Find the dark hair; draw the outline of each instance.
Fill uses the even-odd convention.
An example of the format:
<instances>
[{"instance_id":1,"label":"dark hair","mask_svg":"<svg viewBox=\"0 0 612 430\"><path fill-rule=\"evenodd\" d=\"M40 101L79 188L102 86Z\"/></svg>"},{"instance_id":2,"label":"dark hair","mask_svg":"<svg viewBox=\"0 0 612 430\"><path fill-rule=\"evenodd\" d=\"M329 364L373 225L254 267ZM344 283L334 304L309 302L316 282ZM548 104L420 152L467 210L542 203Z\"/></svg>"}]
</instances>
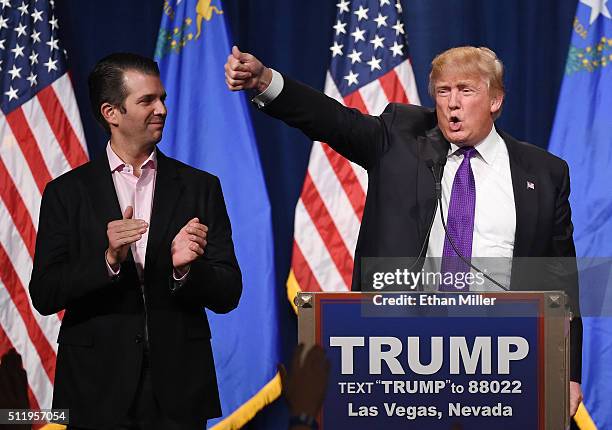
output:
<instances>
[{"instance_id":1,"label":"dark hair","mask_svg":"<svg viewBox=\"0 0 612 430\"><path fill-rule=\"evenodd\" d=\"M101 104L108 103L119 108L125 113L124 102L128 94L124 84L124 72L128 70L132 70L149 75L159 76L160 74L157 63L151 59L137 54L129 53L114 53L105 57L98 62L89 76L88 81L90 102L93 113L97 121L104 127L107 132L110 132L110 128L100 111Z\"/></svg>"}]
</instances>

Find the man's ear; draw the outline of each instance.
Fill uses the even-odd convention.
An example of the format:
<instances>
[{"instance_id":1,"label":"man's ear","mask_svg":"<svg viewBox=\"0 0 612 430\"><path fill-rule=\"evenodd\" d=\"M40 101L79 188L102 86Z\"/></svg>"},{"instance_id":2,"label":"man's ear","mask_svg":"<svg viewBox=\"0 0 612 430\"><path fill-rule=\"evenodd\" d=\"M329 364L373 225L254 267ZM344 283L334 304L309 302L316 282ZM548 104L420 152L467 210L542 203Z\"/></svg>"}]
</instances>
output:
<instances>
[{"instance_id":1,"label":"man's ear","mask_svg":"<svg viewBox=\"0 0 612 430\"><path fill-rule=\"evenodd\" d=\"M496 113L497 112L501 109L503 103L504 97L504 93L500 92L495 94L491 97L491 103L490 101L491 106L490 110L492 114Z\"/></svg>"},{"instance_id":2,"label":"man's ear","mask_svg":"<svg viewBox=\"0 0 612 430\"><path fill-rule=\"evenodd\" d=\"M118 125L118 111L117 107L112 105L109 103L103 103L100 107L100 111L103 118L111 125Z\"/></svg>"}]
</instances>

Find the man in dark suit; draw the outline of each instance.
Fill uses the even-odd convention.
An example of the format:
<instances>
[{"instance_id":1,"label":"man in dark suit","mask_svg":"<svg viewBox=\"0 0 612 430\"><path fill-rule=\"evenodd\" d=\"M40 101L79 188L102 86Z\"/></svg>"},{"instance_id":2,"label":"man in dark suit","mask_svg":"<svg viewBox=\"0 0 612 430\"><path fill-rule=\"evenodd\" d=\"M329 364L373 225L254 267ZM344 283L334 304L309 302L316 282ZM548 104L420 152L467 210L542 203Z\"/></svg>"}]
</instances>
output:
<instances>
[{"instance_id":1,"label":"man in dark suit","mask_svg":"<svg viewBox=\"0 0 612 430\"><path fill-rule=\"evenodd\" d=\"M363 257L421 257L424 248L428 257L441 257L442 263L457 266L457 250L463 257L493 257L511 262L511 271L502 285L512 285L512 289L559 289L558 282L547 288L526 276L530 261L519 261L516 257L555 259L546 263L552 266L563 266L557 273L570 297L573 313L578 313L578 289L569 197L569 176L567 163L543 150L515 139L494 127L494 122L501 112L504 97L503 66L493 51L486 48L464 47L451 49L437 56L432 63L429 90L436 103L435 110L404 104L389 104L382 115L376 117L362 114L263 65L257 58L234 47L225 66L227 86L231 90L253 89L257 94L253 101L268 114L298 128L314 140L325 142L346 158L361 165L368 171L368 192L355 255L353 290L360 289L361 271L360 262ZM570 412L574 415L581 399L580 387L582 326L580 318L574 318L572 325ZM436 206L436 181L441 188L442 206ZM447 220L449 235L445 234L440 217L440 211Z\"/></svg>"},{"instance_id":2,"label":"man in dark suit","mask_svg":"<svg viewBox=\"0 0 612 430\"><path fill-rule=\"evenodd\" d=\"M104 155L50 182L43 195L30 292L35 308L44 316L66 309L60 331L53 401L53 408L69 409L71 428L104 429L124 428L203 429L207 419L221 415L210 338L210 330L204 308L220 313L228 312L237 306L242 290L241 274L234 254L230 224L218 178L165 156L155 147L161 138L166 115L165 94L156 62L133 54L112 54L98 63L89 78L90 98L95 116L111 135Z\"/></svg>"}]
</instances>

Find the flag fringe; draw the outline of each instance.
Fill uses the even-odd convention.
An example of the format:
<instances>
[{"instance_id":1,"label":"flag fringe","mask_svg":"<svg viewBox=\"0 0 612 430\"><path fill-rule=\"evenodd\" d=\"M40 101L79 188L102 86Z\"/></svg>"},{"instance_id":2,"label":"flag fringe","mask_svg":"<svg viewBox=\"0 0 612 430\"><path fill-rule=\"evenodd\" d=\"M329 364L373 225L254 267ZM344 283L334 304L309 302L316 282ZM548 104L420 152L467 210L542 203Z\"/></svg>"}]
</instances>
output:
<instances>
[{"instance_id":1,"label":"flag fringe","mask_svg":"<svg viewBox=\"0 0 612 430\"><path fill-rule=\"evenodd\" d=\"M292 269L291 269L286 283L287 291L287 297L295 313L297 314L297 307L295 304L294 300L298 293L302 291Z\"/></svg>"},{"instance_id":2,"label":"flag fringe","mask_svg":"<svg viewBox=\"0 0 612 430\"><path fill-rule=\"evenodd\" d=\"M590 416L590 415L583 402L581 402L577 411L576 415L574 416L574 420L578 426L580 430L597 430L597 427Z\"/></svg>"},{"instance_id":3,"label":"flag fringe","mask_svg":"<svg viewBox=\"0 0 612 430\"><path fill-rule=\"evenodd\" d=\"M238 430L254 417L259 411L279 397L282 390L280 376L277 372L276 375L258 392L230 415L211 428L211 430Z\"/></svg>"}]
</instances>

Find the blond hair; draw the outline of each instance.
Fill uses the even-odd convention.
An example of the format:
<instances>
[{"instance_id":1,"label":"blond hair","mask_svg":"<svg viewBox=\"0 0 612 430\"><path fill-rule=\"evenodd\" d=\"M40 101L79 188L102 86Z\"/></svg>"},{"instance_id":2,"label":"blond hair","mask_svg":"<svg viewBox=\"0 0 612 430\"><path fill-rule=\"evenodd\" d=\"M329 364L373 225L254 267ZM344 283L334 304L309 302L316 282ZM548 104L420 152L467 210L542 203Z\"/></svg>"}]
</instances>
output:
<instances>
[{"instance_id":1,"label":"blond hair","mask_svg":"<svg viewBox=\"0 0 612 430\"><path fill-rule=\"evenodd\" d=\"M467 76L478 76L483 78L486 82L491 95L498 96L504 96L505 90L503 81L504 67L501 61L491 49L484 47L463 46L449 49L436 56L431 63L431 71L429 77L429 84L428 89L432 98L435 98L435 84L442 74L448 71L458 72ZM492 116L496 119L501 113L501 108Z\"/></svg>"}]
</instances>

